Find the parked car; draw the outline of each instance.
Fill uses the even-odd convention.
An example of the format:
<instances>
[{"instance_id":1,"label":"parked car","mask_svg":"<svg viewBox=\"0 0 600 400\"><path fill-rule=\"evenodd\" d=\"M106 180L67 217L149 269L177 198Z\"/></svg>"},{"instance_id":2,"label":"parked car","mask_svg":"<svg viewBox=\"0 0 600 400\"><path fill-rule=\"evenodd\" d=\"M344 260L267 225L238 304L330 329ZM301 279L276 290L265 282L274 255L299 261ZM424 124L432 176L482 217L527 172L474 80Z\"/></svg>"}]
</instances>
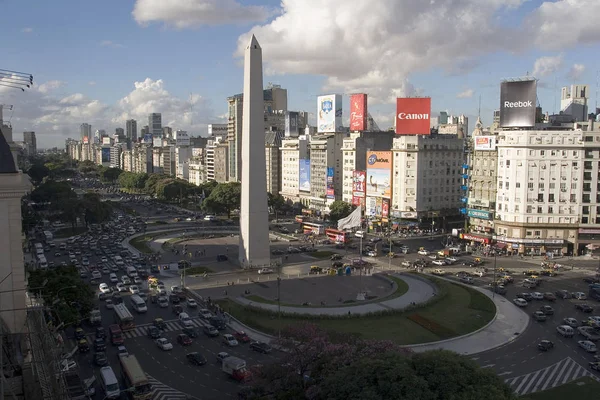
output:
<instances>
[{"instance_id":1,"label":"parked car","mask_svg":"<svg viewBox=\"0 0 600 400\"><path fill-rule=\"evenodd\" d=\"M571 326L565 325L561 325L556 328L556 329L558 333L564 337L569 338L574 336L574 330Z\"/></svg>"},{"instance_id":2,"label":"parked car","mask_svg":"<svg viewBox=\"0 0 600 400\"><path fill-rule=\"evenodd\" d=\"M262 342L257 341L250 343L249 347L253 350L264 354L270 353L272 350L271 346L269 344Z\"/></svg>"},{"instance_id":3,"label":"parked car","mask_svg":"<svg viewBox=\"0 0 600 400\"><path fill-rule=\"evenodd\" d=\"M515 298L513 301L514 304L519 307L526 307L528 305L527 301L521 298Z\"/></svg>"}]
</instances>

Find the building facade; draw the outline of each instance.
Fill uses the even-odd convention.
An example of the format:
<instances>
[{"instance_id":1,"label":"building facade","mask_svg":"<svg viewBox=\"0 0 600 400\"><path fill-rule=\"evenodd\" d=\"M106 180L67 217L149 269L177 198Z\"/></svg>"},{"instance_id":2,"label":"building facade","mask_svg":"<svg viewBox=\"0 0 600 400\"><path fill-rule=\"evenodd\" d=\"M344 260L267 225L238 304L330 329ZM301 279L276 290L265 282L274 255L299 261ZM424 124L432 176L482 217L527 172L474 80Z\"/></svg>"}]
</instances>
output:
<instances>
[{"instance_id":1,"label":"building facade","mask_svg":"<svg viewBox=\"0 0 600 400\"><path fill-rule=\"evenodd\" d=\"M305 135L298 138L286 138L282 140L280 149L281 163L281 189L279 193L287 200L294 202L300 202L299 167L301 160L309 160L308 138Z\"/></svg>"},{"instance_id":2,"label":"building facade","mask_svg":"<svg viewBox=\"0 0 600 400\"><path fill-rule=\"evenodd\" d=\"M228 182L229 175L229 156L228 145L223 143L217 143L213 148L213 162L214 180L219 183L223 183Z\"/></svg>"},{"instance_id":3,"label":"building facade","mask_svg":"<svg viewBox=\"0 0 600 400\"><path fill-rule=\"evenodd\" d=\"M265 137L266 168L267 188L267 193L278 194L281 189L281 176L282 172L281 165L281 157L280 148L283 135L283 131L279 131L275 132L266 132Z\"/></svg>"},{"instance_id":4,"label":"building facade","mask_svg":"<svg viewBox=\"0 0 600 400\"><path fill-rule=\"evenodd\" d=\"M129 141L133 142L137 142L138 140L137 122L135 119L131 119L126 121L126 137Z\"/></svg>"},{"instance_id":5,"label":"building facade","mask_svg":"<svg viewBox=\"0 0 600 400\"><path fill-rule=\"evenodd\" d=\"M148 133L152 135L154 139L155 138L162 138L163 136L162 121L162 117L161 113L151 113L148 117Z\"/></svg>"},{"instance_id":6,"label":"building facade","mask_svg":"<svg viewBox=\"0 0 600 400\"><path fill-rule=\"evenodd\" d=\"M35 132L31 131L27 131L23 133L23 137L25 146L25 150L28 156L35 156L37 152L37 145L36 136Z\"/></svg>"}]
</instances>

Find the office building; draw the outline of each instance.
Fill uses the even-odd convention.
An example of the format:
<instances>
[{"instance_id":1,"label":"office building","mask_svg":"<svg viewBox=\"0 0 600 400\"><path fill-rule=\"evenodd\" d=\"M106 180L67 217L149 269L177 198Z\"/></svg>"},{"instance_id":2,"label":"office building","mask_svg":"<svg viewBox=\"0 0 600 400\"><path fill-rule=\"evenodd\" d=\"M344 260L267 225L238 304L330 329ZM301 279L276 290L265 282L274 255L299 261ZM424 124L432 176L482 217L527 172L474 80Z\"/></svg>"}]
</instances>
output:
<instances>
[{"instance_id":1,"label":"office building","mask_svg":"<svg viewBox=\"0 0 600 400\"><path fill-rule=\"evenodd\" d=\"M153 136L153 138L163 138L162 118L161 113L151 113L148 117L148 130L147 132Z\"/></svg>"},{"instance_id":2,"label":"office building","mask_svg":"<svg viewBox=\"0 0 600 400\"><path fill-rule=\"evenodd\" d=\"M587 121L588 115L589 85L572 85L568 87L562 87L561 92L561 113L572 116L574 121Z\"/></svg>"},{"instance_id":3,"label":"office building","mask_svg":"<svg viewBox=\"0 0 600 400\"><path fill-rule=\"evenodd\" d=\"M213 161L213 165L214 181L220 183L224 183L228 181L229 175L229 148L227 144L219 142L212 147Z\"/></svg>"},{"instance_id":4,"label":"office building","mask_svg":"<svg viewBox=\"0 0 600 400\"><path fill-rule=\"evenodd\" d=\"M86 123L84 123L80 125L80 137L83 142L91 142L92 138L92 126Z\"/></svg>"},{"instance_id":5,"label":"office building","mask_svg":"<svg viewBox=\"0 0 600 400\"><path fill-rule=\"evenodd\" d=\"M271 132L266 132L265 137L266 170L267 186L267 193L278 194L281 188L281 154L279 149L281 145L281 141L283 136L283 131L275 131Z\"/></svg>"},{"instance_id":6,"label":"office building","mask_svg":"<svg viewBox=\"0 0 600 400\"><path fill-rule=\"evenodd\" d=\"M300 186L300 163L304 171L306 171L306 162L310 163L308 141L307 136L301 136L297 138L284 138L281 143L280 149L281 159L281 188L280 193L285 199L294 202L301 202L300 194L301 190ZM310 193L310 181L308 181L308 187L304 186L302 190L305 193ZM310 177L303 176L303 180Z\"/></svg>"},{"instance_id":7,"label":"office building","mask_svg":"<svg viewBox=\"0 0 600 400\"><path fill-rule=\"evenodd\" d=\"M172 139L173 137L173 131L171 127L165 126L162 129L163 133L163 137L167 139Z\"/></svg>"},{"instance_id":8,"label":"office building","mask_svg":"<svg viewBox=\"0 0 600 400\"><path fill-rule=\"evenodd\" d=\"M226 138L227 136L228 128L228 124L208 124L208 135L209 137L218 138L216 137Z\"/></svg>"},{"instance_id":9,"label":"office building","mask_svg":"<svg viewBox=\"0 0 600 400\"><path fill-rule=\"evenodd\" d=\"M28 156L35 156L37 152L37 147L36 136L35 132L31 131L27 131L23 133L23 137L25 146L25 150Z\"/></svg>"},{"instance_id":10,"label":"office building","mask_svg":"<svg viewBox=\"0 0 600 400\"><path fill-rule=\"evenodd\" d=\"M137 142L138 141L137 122L135 119L131 119L126 121L126 137L129 141L133 142Z\"/></svg>"}]
</instances>

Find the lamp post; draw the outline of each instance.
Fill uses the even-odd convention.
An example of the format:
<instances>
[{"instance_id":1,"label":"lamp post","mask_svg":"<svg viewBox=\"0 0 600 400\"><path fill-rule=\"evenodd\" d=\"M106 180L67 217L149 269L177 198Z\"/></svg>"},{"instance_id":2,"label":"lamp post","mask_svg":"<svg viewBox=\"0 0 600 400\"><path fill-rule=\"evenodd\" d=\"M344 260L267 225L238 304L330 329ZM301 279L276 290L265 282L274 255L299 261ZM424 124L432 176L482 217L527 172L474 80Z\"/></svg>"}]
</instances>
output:
<instances>
[{"instance_id":1,"label":"lamp post","mask_svg":"<svg viewBox=\"0 0 600 400\"><path fill-rule=\"evenodd\" d=\"M494 257L493 276L493 285L494 283L492 294L493 296L491 297L495 298L495 293L497 289L496 275L497 261L497 255L495 251L494 252Z\"/></svg>"}]
</instances>

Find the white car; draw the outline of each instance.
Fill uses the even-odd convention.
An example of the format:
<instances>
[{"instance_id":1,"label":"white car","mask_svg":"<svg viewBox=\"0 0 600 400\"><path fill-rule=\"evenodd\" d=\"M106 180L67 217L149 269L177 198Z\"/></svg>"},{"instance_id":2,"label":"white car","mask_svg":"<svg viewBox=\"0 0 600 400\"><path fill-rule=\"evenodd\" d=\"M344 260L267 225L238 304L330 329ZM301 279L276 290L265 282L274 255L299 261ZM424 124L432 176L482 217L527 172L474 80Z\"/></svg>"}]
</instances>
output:
<instances>
[{"instance_id":1,"label":"white car","mask_svg":"<svg viewBox=\"0 0 600 400\"><path fill-rule=\"evenodd\" d=\"M187 306L191 308L196 308L198 305L195 299L189 298L187 300Z\"/></svg>"},{"instance_id":2,"label":"white car","mask_svg":"<svg viewBox=\"0 0 600 400\"><path fill-rule=\"evenodd\" d=\"M233 335L229 334L224 334L223 337L223 342L229 346L232 347L238 346L239 343L238 342Z\"/></svg>"},{"instance_id":3,"label":"white car","mask_svg":"<svg viewBox=\"0 0 600 400\"><path fill-rule=\"evenodd\" d=\"M558 333L564 337L573 337L574 335L574 330L571 326L567 325L561 325L556 328L556 329Z\"/></svg>"},{"instance_id":4,"label":"white car","mask_svg":"<svg viewBox=\"0 0 600 400\"><path fill-rule=\"evenodd\" d=\"M111 291L109 287L106 283L101 283L99 286L99 288L100 292L105 293L110 293Z\"/></svg>"},{"instance_id":5,"label":"white car","mask_svg":"<svg viewBox=\"0 0 600 400\"><path fill-rule=\"evenodd\" d=\"M139 288L137 287L139 286L133 285L129 287L129 291L133 294L139 294L140 292Z\"/></svg>"},{"instance_id":6,"label":"white car","mask_svg":"<svg viewBox=\"0 0 600 400\"><path fill-rule=\"evenodd\" d=\"M126 285L130 285L131 283L131 282L130 278L126 276L122 276L121 278L121 282Z\"/></svg>"},{"instance_id":7,"label":"white car","mask_svg":"<svg viewBox=\"0 0 600 400\"><path fill-rule=\"evenodd\" d=\"M543 293L539 292L532 292L531 294L533 299L538 300L543 300L544 298L544 297Z\"/></svg>"},{"instance_id":8,"label":"white car","mask_svg":"<svg viewBox=\"0 0 600 400\"><path fill-rule=\"evenodd\" d=\"M101 279L102 277L102 276L100 272L96 270L95 269L92 273L92 279Z\"/></svg>"},{"instance_id":9,"label":"white car","mask_svg":"<svg viewBox=\"0 0 600 400\"><path fill-rule=\"evenodd\" d=\"M169 307L169 303L168 298L164 296L159 296L161 297L158 297L157 301L160 308L165 308Z\"/></svg>"},{"instance_id":10,"label":"white car","mask_svg":"<svg viewBox=\"0 0 600 400\"><path fill-rule=\"evenodd\" d=\"M105 305L107 309L114 309L114 304L112 300L113 299L106 299L105 301Z\"/></svg>"},{"instance_id":11,"label":"white car","mask_svg":"<svg viewBox=\"0 0 600 400\"><path fill-rule=\"evenodd\" d=\"M155 340L155 342L158 347L165 351L168 351L173 349L173 345L165 338L159 338Z\"/></svg>"},{"instance_id":12,"label":"white car","mask_svg":"<svg viewBox=\"0 0 600 400\"><path fill-rule=\"evenodd\" d=\"M191 319L187 313L183 312L178 315L179 320L184 327L192 327L194 326Z\"/></svg>"},{"instance_id":13,"label":"white car","mask_svg":"<svg viewBox=\"0 0 600 400\"><path fill-rule=\"evenodd\" d=\"M457 258L450 256L451 257L446 257L446 260L451 261L449 262L455 263L459 261Z\"/></svg>"},{"instance_id":14,"label":"white car","mask_svg":"<svg viewBox=\"0 0 600 400\"><path fill-rule=\"evenodd\" d=\"M129 356L128 350L127 350L125 346L121 345L122 346L118 346L117 349L118 356L121 357Z\"/></svg>"},{"instance_id":15,"label":"white car","mask_svg":"<svg viewBox=\"0 0 600 400\"><path fill-rule=\"evenodd\" d=\"M110 282L113 283L118 283L119 281L117 276L115 276L117 275L113 273L109 275Z\"/></svg>"},{"instance_id":16,"label":"white car","mask_svg":"<svg viewBox=\"0 0 600 400\"><path fill-rule=\"evenodd\" d=\"M89 260L85 258L83 259L82 260L82 265L85 266L89 266Z\"/></svg>"},{"instance_id":17,"label":"white car","mask_svg":"<svg viewBox=\"0 0 600 400\"><path fill-rule=\"evenodd\" d=\"M585 293L581 292L576 292L572 294L572 296L573 298L579 300L587 300L587 297Z\"/></svg>"},{"instance_id":18,"label":"white car","mask_svg":"<svg viewBox=\"0 0 600 400\"><path fill-rule=\"evenodd\" d=\"M565 324L573 328L575 328L579 326L579 323L577 319L569 317L570 318L564 318L563 321Z\"/></svg>"},{"instance_id":19,"label":"white car","mask_svg":"<svg viewBox=\"0 0 600 400\"><path fill-rule=\"evenodd\" d=\"M142 279L140 277L136 276L133 279L133 283L136 284L140 284L142 283Z\"/></svg>"},{"instance_id":20,"label":"white car","mask_svg":"<svg viewBox=\"0 0 600 400\"><path fill-rule=\"evenodd\" d=\"M591 353L595 353L597 352L597 348L595 344L592 342L588 340L581 340L583 341L578 341L578 345L582 348L587 352Z\"/></svg>"},{"instance_id":21,"label":"white car","mask_svg":"<svg viewBox=\"0 0 600 400\"><path fill-rule=\"evenodd\" d=\"M119 292L123 292L127 291L127 287L122 283L121 282L117 283L116 287Z\"/></svg>"},{"instance_id":22,"label":"white car","mask_svg":"<svg viewBox=\"0 0 600 400\"><path fill-rule=\"evenodd\" d=\"M426 256L429 255L429 251L425 250L419 250L418 253L420 255Z\"/></svg>"},{"instance_id":23,"label":"white car","mask_svg":"<svg viewBox=\"0 0 600 400\"><path fill-rule=\"evenodd\" d=\"M273 273L273 269L269 268L262 268L258 270L258 274L269 274Z\"/></svg>"},{"instance_id":24,"label":"white car","mask_svg":"<svg viewBox=\"0 0 600 400\"><path fill-rule=\"evenodd\" d=\"M199 316L202 318L207 320L211 318L214 315L207 309L201 309L199 312Z\"/></svg>"},{"instance_id":25,"label":"white car","mask_svg":"<svg viewBox=\"0 0 600 400\"><path fill-rule=\"evenodd\" d=\"M447 264L442 260L435 260L431 262L436 265L443 266Z\"/></svg>"},{"instance_id":26,"label":"white car","mask_svg":"<svg viewBox=\"0 0 600 400\"><path fill-rule=\"evenodd\" d=\"M521 298L515 298L513 301L514 304L519 307L526 307L528 305L527 301Z\"/></svg>"},{"instance_id":27,"label":"white car","mask_svg":"<svg viewBox=\"0 0 600 400\"><path fill-rule=\"evenodd\" d=\"M405 267L407 267L407 268L412 266L412 263L409 261L403 261L401 265Z\"/></svg>"}]
</instances>

